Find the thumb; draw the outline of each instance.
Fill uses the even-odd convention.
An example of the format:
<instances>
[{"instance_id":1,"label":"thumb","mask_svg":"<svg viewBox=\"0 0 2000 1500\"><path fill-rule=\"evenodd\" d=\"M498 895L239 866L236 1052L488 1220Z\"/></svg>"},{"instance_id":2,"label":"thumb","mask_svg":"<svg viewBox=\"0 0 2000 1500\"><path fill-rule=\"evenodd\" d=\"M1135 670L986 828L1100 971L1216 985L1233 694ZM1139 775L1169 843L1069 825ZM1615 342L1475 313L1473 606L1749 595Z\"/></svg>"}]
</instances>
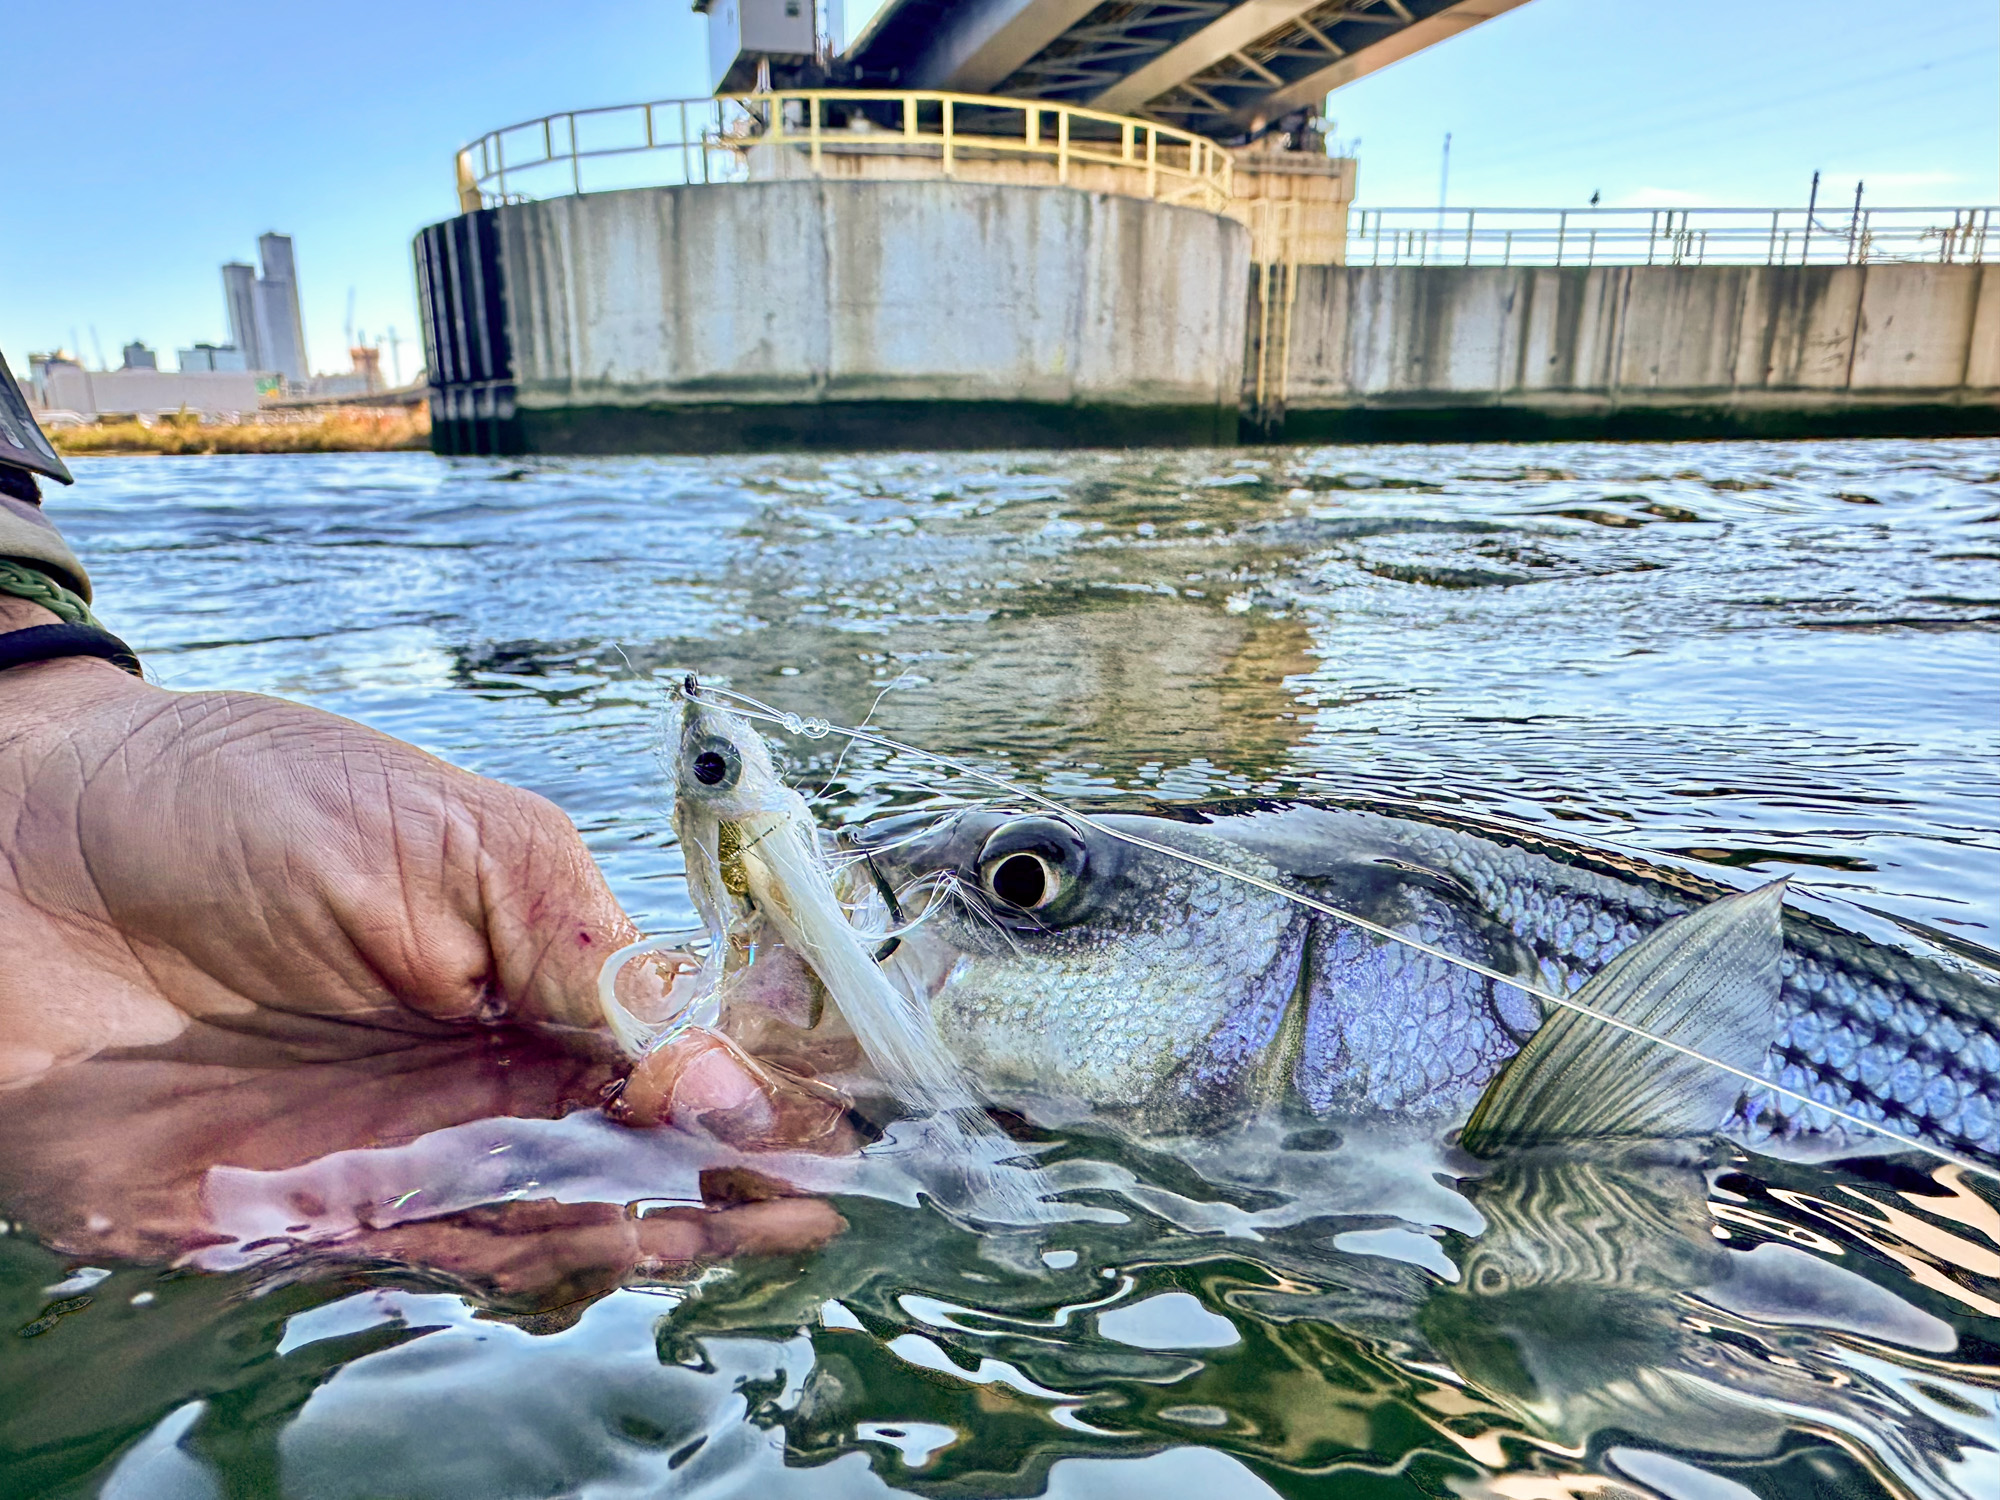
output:
<instances>
[{"instance_id":1,"label":"thumb","mask_svg":"<svg viewBox=\"0 0 2000 1500\"><path fill-rule=\"evenodd\" d=\"M752 1058L722 1033L695 1029L646 1055L634 1068L612 1112L614 1118L636 1126L671 1123L746 1150L796 1148L831 1154L857 1149L860 1143L846 1120L846 1099L832 1088Z\"/></svg>"},{"instance_id":2,"label":"thumb","mask_svg":"<svg viewBox=\"0 0 2000 1500\"><path fill-rule=\"evenodd\" d=\"M640 935L618 905L569 819L543 798L495 783L481 782L480 881L495 990L513 1017L551 1028L588 1032L604 1048L611 1044L597 998L598 975L606 958ZM719 1033L696 1032L650 1054L632 1073L616 1114L631 1124L673 1123L695 1127L740 1147L799 1146L826 1151L851 1150L856 1143L845 1125L845 1100L830 1088L755 1061ZM619 975L619 999L637 1014L664 1014L672 1005L670 964L631 963Z\"/></svg>"},{"instance_id":3,"label":"thumb","mask_svg":"<svg viewBox=\"0 0 2000 1500\"><path fill-rule=\"evenodd\" d=\"M544 797L476 777L475 818L478 831L478 889L486 939L491 955L488 1009L497 1001L509 1018L552 1028L602 1033L606 1030L597 999L598 974L606 957L642 935L619 905L570 819ZM621 985L664 987L653 965L631 964ZM634 994L627 1001L640 1010L655 996Z\"/></svg>"}]
</instances>

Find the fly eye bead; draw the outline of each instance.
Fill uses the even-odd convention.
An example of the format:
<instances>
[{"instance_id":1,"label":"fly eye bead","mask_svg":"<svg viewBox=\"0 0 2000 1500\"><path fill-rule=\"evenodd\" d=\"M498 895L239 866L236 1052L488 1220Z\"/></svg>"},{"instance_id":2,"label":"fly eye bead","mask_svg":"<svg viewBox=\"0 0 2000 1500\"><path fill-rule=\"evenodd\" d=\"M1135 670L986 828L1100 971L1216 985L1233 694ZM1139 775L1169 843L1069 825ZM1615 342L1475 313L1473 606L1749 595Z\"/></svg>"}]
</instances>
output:
<instances>
[{"instance_id":1,"label":"fly eye bead","mask_svg":"<svg viewBox=\"0 0 2000 1500\"><path fill-rule=\"evenodd\" d=\"M688 764L694 779L705 787L726 789L734 784L740 773L740 756L725 742L712 741L692 756Z\"/></svg>"},{"instance_id":2,"label":"fly eye bead","mask_svg":"<svg viewBox=\"0 0 2000 1500\"><path fill-rule=\"evenodd\" d=\"M1053 900L1061 885L1060 876L1053 866L1040 855L1025 851L1008 854L988 863L982 872L987 892L997 899L1019 909L1030 910L1041 908Z\"/></svg>"}]
</instances>

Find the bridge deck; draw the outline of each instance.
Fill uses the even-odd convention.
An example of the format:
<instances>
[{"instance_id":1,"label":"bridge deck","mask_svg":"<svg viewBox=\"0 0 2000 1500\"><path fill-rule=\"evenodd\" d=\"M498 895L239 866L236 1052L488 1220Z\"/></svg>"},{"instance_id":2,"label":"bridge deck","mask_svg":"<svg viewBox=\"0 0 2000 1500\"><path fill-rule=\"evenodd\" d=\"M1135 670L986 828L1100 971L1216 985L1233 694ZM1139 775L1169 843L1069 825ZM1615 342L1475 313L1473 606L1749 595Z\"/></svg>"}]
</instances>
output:
<instances>
[{"instance_id":1,"label":"bridge deck","mask_svg":"<svg viewBox=\"0 0 2000 1500\"><path fill-rule=\"evenodd\" d=\"M1333 89L1519 5L1526 0L1099 0L890 0L846 55L865 77L909 87L993 93L1071 103L1154 118L1225 141L1241 141L1301 109L1312 109Z\"/></svg>"}]
</instances>

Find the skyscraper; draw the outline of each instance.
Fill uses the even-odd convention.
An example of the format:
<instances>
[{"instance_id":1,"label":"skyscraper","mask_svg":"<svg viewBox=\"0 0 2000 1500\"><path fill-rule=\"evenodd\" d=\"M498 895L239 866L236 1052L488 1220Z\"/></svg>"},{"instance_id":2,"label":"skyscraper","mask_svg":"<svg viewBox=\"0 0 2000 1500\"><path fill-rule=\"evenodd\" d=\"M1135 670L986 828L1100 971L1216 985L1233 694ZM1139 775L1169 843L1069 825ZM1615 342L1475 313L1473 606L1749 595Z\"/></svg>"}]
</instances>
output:
<instances>
[{"instance_id":1,"label":"skyscraper","mask_svg":"<svg viewBox=\"0 0 2000 1500\"><path fill-rule=\"evenodd\" d=\"M256 273L252 266L240 262L230 262L221 267L231 344L244 356L246 370L266 370L257 329L255 289Z\"/></svg>"},{"instance_id":2,"label":"skyscraper","mask_svg":"<svg viewBox=\"0 0 2000 1500\"><path fill-rule=\"evenodd\" d=\"M256 286L260 347L267 363L264 367L282 374L288 381L304 382L310 374L306 355L292 238L268 232L258 239L263 273Z\"/></svg>"},{"instance_id":3,"label":"skyscraper","mask_svg":"<svg viewBox=\"0 0 2000 1500\"><path fill-rule=\"evenodd\" d=\"M223 265L222 272L232 345L242 352L247 369L276 372L291 382L304 383L309 372L300 308L293 246L291 237L269 232L259 238L261 277L249 265L237 261Z\"/></svg>"}]
</instances>

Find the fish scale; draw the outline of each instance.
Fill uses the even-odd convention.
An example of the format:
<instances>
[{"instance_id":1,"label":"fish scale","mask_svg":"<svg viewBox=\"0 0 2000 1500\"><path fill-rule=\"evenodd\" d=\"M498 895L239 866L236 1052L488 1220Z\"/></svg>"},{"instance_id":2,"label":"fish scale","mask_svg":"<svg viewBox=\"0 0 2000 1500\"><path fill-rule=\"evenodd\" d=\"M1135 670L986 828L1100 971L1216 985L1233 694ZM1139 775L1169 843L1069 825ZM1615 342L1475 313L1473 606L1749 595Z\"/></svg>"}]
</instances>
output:
<instances>
[{"instance_id":1,"label":"fish scale","mask_svg":"<svg viewBox=\"0 0 2000 1500\"><path fill-rule=\"evenodd\" d=\"M2000 1114L1991 1103L2000 1092L2000 1027L1993 1016L1981 1017L1905 955L1872 945L1865 978L1836 950L1856 940L1824 933L1788 913L1779 1031L1759 1070L1777 1084L1879 1123L1995 1154L2000 1152ZM1468 883L1516 936L1536 950L1545 980L1572 992L1652 924L1696 904L1528 852L1510 860L1481 850L1467 857L1465 837L1440 829L1416 841L1444 867ZM1755 1091L1725 1125L1753 1144L1793 1138L1808 1130L1844 1139L1851 1133L1809 1107L1779 1095ZM1577 888L1565 892L1547 889L1553 870Z\"/></svg>"},{"instance_id":2,"label":"fish scale","mask_svg":"<svg viewBox=\"0 0 2000 1500\"><path fill-rule=\"evenodd\" d=\"M1196 1073L1214 1082L1234 1074L1237 1062L1266 1045L1280 1018L1303 943L1303 922L1289 902L1245 884L1189 867L1171 866L1151 894L1159 918L1109 935L1078 927L1035 937L1030 951L977 922L962 923L958 941L980 953L980 962L965 966L937 999L938 1023L948 1042L983 1075L999 1080L1059 1084L1103 1102L1140 1104L1210 1037L1223 1037L1233 1020L1240 1032L1205 1049ZM1261 873L1275 874L1225 847L1218 851ZM1202 914L1201 926L1165 917L1182 911Z\"/></svg>"},{"instance_id":3,"label":"fish scale","mask_svg":"<svg viewBox=\"0 0 2000 1500\"><path fill-rule=\"evenodd\" d=\"M2000 1078L2000 1037L1990 1023L1940 1010L1927 1011L1922 998L1894 979L1860 983L1816 954L1788 953L1782 1000L1786 1010L1784 1027L1765 1061L1764 1073L1780 1084L1902 1131L1916 1131L1992 1152L2000 1151L2000 1123L1990 1101ZM1790 1134L1809 1123L1805 1107L1771 1096L1762 1096L1768 1114L1778 1114Z\"/></svg>"},{"instance_id":4,"label":"fish scale","mask_svg":"<svg viewBox=\"0 0 2000 1500\"><path fill-rule=\"evenodd\" d=\"M1293 1071L1301 1096L1310 1108L1323 1115L1341 1104L1419 1115L1461 1113L1519 1047L1493 1013L1490 980L1353 928L1321 929L1316 940L1304 1049Z\"/></svg>"}]
</instances>

